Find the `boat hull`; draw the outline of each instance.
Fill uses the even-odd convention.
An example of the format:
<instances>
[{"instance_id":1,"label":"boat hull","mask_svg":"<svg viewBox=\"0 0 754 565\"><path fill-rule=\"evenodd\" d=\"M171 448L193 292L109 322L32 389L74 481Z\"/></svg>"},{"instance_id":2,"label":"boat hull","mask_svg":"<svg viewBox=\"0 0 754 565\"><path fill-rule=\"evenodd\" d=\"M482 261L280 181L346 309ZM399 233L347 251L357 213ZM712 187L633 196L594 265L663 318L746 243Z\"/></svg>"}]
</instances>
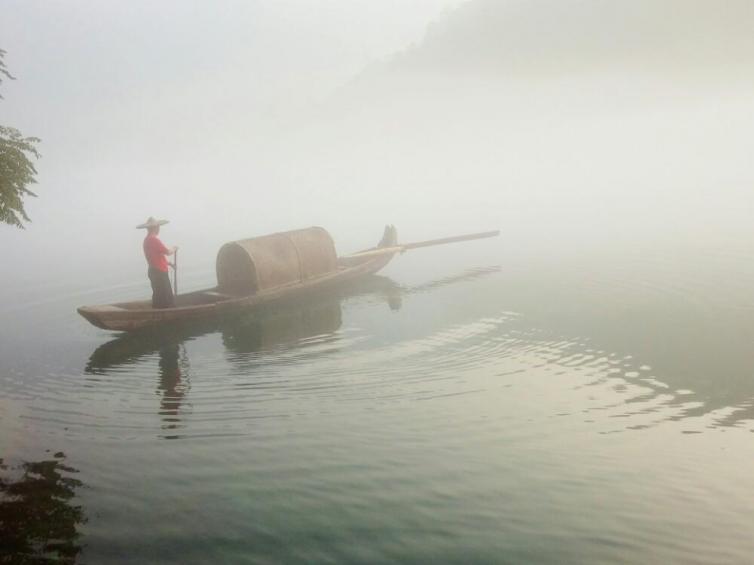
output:
<instances>
[{"instance_id":1,"label":"boat hull","mask_svg":"<svg viewBox=\"0 0 754 565\"><path fill-rule=\"evenodd\" d=\"M164 309L152 309L149 301L141 301L93 306L83 306L78 309L78 313L93 325L106 330L129 332L164 324L210 319L222 316L320 289L336 286L377 272L390 262L394 254L385 254L378 257L366 259L356 264L350 262L335 271L294 284L285 285L244 296L230 296L219 293L216 288L199 291L177 297L178 306Z\"/></svg>"}]
</instances>

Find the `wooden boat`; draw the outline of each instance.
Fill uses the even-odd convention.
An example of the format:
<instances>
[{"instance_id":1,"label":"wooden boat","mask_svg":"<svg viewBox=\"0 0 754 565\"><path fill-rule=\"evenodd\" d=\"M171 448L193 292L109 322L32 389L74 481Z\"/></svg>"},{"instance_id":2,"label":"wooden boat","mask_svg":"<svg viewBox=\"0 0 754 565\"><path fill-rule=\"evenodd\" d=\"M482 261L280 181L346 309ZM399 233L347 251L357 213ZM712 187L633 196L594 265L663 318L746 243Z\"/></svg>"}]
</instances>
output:
<instances>
[{"instance_id":1,"label":"wooden boat","mask_svg":"<svg viewBox=\"0 0 754 565\"><path fill-rule=\"evenodd\" d=\"M280 233L227 243L219 250L216 265L218 285L212 288L177 295L175 307L159 309L152 308L151 300L144 300L80 307L77 312L94 325L103 329L119 331L132 331L167 323L207 319L272 302L315 290L341 284L375 273L387 265L396 254L415 248L496 236L500 232L487 232L408 244L398 244L395 228L388 225L378 246L351 255L338 257L332 239L326 230L316 227Z\"/></svg>"}]
</instances>

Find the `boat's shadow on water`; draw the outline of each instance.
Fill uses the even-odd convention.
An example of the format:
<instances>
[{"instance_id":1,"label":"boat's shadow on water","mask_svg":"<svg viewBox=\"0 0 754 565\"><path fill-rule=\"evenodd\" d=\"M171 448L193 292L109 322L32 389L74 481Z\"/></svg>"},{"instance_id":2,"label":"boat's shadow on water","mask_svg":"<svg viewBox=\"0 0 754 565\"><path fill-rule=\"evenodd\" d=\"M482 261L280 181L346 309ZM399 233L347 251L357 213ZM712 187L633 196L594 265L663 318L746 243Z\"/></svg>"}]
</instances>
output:
<instances>
[{"instance_id":1,"label":"boat's shadow on water","mask_svg":"<svg viewBox=\"0 0 754 565\"><path fill-rule=\"evenodd\" d=\"M96 348L91 355L85 369L87 374L100 374L117 367L134 364L144 357L156 353L160 354L160 369L163 376L174 373L180 367L181 345L206 335L219 333L228 352L252 353L280 347L295 347L307 338L336 333L342 323L342 303L347 300L360 297L382 302L392 310L400 310L406 296L494 274L500 271L499 265L468 270L456 275L409 287L402 286L385 276L373 275L356 282L325 291L313 292L305 296L256 308L251 312L243 312L210 321L177 323L120 335L116 338Z\"/></svg>"},{"instance_id":2,"label":"boat's shadow on water","mask_svg":"<svg viewBox=\"0 0 754 565\"><path fill-rule=\"evenodd\" d=\"M160 354L160 369L163 377L179 368L179 360L183 344L204 336L217 333L221 334L223 343L230 352L250 353L281 346L294 344L305 338L337 331L342 323L341 302L349 297L371 293L384 293L393 308L401 308L400 287L388 278L375 275L357 285L309 295L298 299L259 307L250 312L242 312L209 321L196 321L170 324L121 335L114 339L96 348L90 357L85 370L89 374L102 374L114 368L134 364L144 357L156 353Z\"/></svg>"},{"instance_id":3,"label":"boat's shadow on water","mask_svg":"<svg viewBox=\"0 0 754 565\"><path fill-rule=\"evenodd\" d=\"M572 373L574 388L614 390L604 396L613 399L606 405L597 401L588 411L593 414L609 413L623 423L622 429L642 429L668 421L700 419L700 424L711 428L749 425L754 416L750 370L750 350L742 346L750 333L750 322L740 321L702 349L689 346L699 343L700 324L693 317L685 326L669 315L653 317L653 324L646 323L644 310L629 311L617 321L602 304L590 299L567 301L552 293L558 301L543 301L550 294L507 276L495 284L476 287L475 303L505 305L506 310L524 313L514 321L502 323L486 336L487 343L512 343L507 349L490 353L498 363L500 357L520 356L525 364L532 353L541 353L548 366L562 365L560 370ZM352 301L367 302L397 311L411 296L498 273L498 266L475 269L411 287L402 286L384 276L373 275L358 282L210 322L166 326L152 330L123 335L94 349L84 370L93 381L150 366L150 356L158 355L156 393L161 396L160 413L166 437L175 437L181 410L190 391L192 368L185 344L206 336L218 336L225 363L233 375L253 376L292 363L303 363L326 357L352 346L348 332L342 331L343 305ZM198 353L205 345L190 348L202 373L206 373L206 359ZM723 359L728 373L719 373L716 363ZM578 375L579 370L595 372L586 381ZM604 371L589 366L606 358ZM483 352L475 348L475 360L483 359ZM738 327L737 340L726 339ZM504 295L504 303L495 298Z\"/></svg>"},{"instance_id":4,"label":"boat's shadow on water","mask_svg":"<svg viewBox=\"0 0 754 565\"><path fill-rule=\"evenodd\" d=\"M144 363L151 356L158 355L157 393L161 396L159 412L162 421L163 439L179 439L178 429L182 427L180 413L191 387L192 367L185 344L203 337L219 334L230 366L236 371L244 373L253 371L259 363L272 365L286 362L285 352L321 344L336 345L340 338L339 331L342 325L342 302L357 298L381 303L391 310L401 310L404 298L412 294L431 291L441 287L490 275L500 271L498 266L475 269L413 287L405 287L384 276L374 275L336 288L314 292L298 298L268 305L210 321L172 324L122 335L97 347L90 356L84 372L95 382L101 377ZM333 349L323 348L320 353L310 352L308 356L325 355Z\"/></svg>"}]
</instances>

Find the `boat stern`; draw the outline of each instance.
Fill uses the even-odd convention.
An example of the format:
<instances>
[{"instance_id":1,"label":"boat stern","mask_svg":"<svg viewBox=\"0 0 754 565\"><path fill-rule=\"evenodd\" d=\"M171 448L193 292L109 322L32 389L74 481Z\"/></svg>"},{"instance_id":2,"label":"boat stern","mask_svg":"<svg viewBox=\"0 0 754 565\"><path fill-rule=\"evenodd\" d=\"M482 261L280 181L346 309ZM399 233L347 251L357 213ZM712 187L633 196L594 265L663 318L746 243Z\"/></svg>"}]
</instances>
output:
<instances>
[{"instance_id":1,"label":"boat stern","mask_svg":"<svg viewBox=\"0 0 754 565\"><path fill-rule=\"evenodd\" d=\"M144 326L146 321L137 317L135 318L129 314L128 310L112 305L98 305L94 306L84 306L77 308L77 312L89 322L96 327L107 330L118 331L130 331Z\"/></svg>"}]
</instances>

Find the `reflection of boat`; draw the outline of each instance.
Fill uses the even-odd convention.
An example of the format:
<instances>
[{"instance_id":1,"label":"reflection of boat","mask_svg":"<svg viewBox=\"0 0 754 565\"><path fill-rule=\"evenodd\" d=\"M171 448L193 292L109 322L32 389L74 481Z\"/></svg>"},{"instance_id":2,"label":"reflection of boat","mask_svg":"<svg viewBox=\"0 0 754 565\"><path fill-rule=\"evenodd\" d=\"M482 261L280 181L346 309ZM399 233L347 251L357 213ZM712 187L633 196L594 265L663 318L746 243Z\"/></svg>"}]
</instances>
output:
<instances>
[{"instance_id":1,"label":"reflection of boat","mask_svg":"<svg viewBox=\"0 0 754 565\"><path fill-rule=\"evenodd\" d=\"M272 348L287 344L297 344L306 339L335 333L342 325L342 312L339 300L331 300L300 308L293 307L280 309L270 315L256 316L240 319L223 327L222 332L223 343L228 351L236 353L249 353Z\"/></svg>"},{"instance_id":2,"label":"reflection of boat","mask_svg":"<svg viewBox=\"0 0 754 565\"><path fill-rule=\"evenodd\" d=\"M97 347L91 355L85 369L91 383L98 383L103 375L117 373L119 369L132 367L136 370L145 367L156 374L156 392L160 397L159 414L162 421L163 439L181 438L180 431L193 375L189 357L190 348L183 345L203 336L219 333L230 364L237 370L246 373L253 371L257 359L263 359L264 365L285 362L275 353L292 351L301 348L326 346L316 350L309 349L310 355L327 355L342 343L342 336L339 331L343 322L342 303L350 298L364 297L386 301L392 310L400 308L402 296L480 277L480 272L491 273L498 269L477 269L414 287L404 288L389 278L377 275L367 276L352 284L320 291L304 298L268 305L220 319L197 320L165 327L146 328L141 331L126 333ZM159 366L153 368L155 357Z\"/></svg>"},{"instance_id":3,"label":"reflection of boat","mask_svg":"<svg viewBox=\"0 0 754 565\"><path fill-rule=\"evenodd\" d=\"M232 352L251 352L301 340L305 338L337 331L342 323L340 301L345 297L376 292L398 292L399 286L389 278L373 275L364 279L357 284L339 289L335 292L321 292L316 295L317 300L294 300L272 308L262 306L251 313L245 313L221 320L196 321L155 331L148 330L125 334L101 345L91 354L85 371L90 374L102 374L115 367L137 364L144 356L160 353L161 370L164 360L163 353L193 339L212 333L221 332L224 345Z\"/></svg>"},{"instance_id":4,"label":"reflection of boat","mask_svg":"<svg viewBox=\"0 0 754 565\"><path fill-rule=\"evenodd\" d=\"M164 353L179 345L208 334L221 332L223 343L229 351L247 353L291 343L296 343L309 337L335 333L342 324L341 302L354 297L372 296L386 301L390 308L395 310L400 308L403 296L427 291L496 273L500 267L487 267L469 270L459 274L411 287L402 287L390 278L379 275L369 275L352 284L318 292L306 299L292 300L272 306L262 306L250 312L243 311L237 315L220 319L196 320L188 323L124 334L97 347L91 355L85 371L89 374L102 374L115 367L136 364L145 356L160 352L161 368L164 362Z\"/></svg>"},{"instance_id":5,"label":"reflection of boat","mask_svg":"<svg viewBox=\"0 0 754 565\"><path fill-rule=\"evenodd\" d=\"M314 290L330 287L375 273L386 265L394 255L415 248L494 236L498 232L491 232L402 245L398 244L395 229L388 225L379 246L348 256L338 257L330 235L320 227L281 233L228 243L220 249L217 259L218 286L177 296L175 308L153 309L149 300L80 307L77 311L95 326L109 330L129 331L169 322L209 319L245 308L255 307Z\"/></svg>"},{"instance_id":6,"label":"reflection of boat","mask_svg":"<svg viewBox=\"0 0 754 565\"><path fill-rule=\"evenodd\" d=\"M93 352L85 369L86 373L93 375L105 374L112 368L138 364L146 356L157 353L159 357L158 366L158 379L157 391L161 396L161 400L159 413L163 421L163 430L173 430L181 426L179 413L185 396L189 388L189 363L181 344L192 335L182 331L150 335L145 333L127 334L100 346ZM178 436L166 434L166 440ZM197 327L194 332L199 331Z\"/></svg>"},{"instance_id":7,"label":"reflection of boat","mask_svg":"<svg viewBox=\"0 0 754 565\"><path fill-rule=\"evenodd\" d=\"M105 343L96 348L90 357L85 370L89 374L102 374L114 367L125 366L138 363L144 356L163 350L167 351L189 339L215 330L215 327L203 326L189 326L181 328L170 328L174 331L166 332L145 332L125 335ZM161 364L164 362L161 354Z\"/></svg>"}]
</instances>

